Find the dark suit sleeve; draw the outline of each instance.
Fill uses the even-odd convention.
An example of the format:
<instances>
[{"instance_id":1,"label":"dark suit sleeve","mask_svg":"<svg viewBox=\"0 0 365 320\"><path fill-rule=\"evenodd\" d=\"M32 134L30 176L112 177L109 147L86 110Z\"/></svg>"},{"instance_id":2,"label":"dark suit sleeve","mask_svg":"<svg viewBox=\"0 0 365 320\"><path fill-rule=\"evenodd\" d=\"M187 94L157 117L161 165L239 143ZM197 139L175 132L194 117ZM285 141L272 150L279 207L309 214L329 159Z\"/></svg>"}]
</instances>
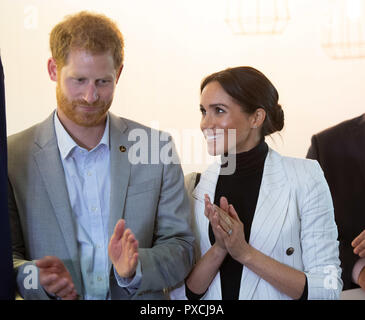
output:
<instances>
[{"instance_id":1,"label":"dark suit sleeve","mask_svg":"<svg viewBox=\"0 0 365 320\"><path fill-rule=\"evenodd\" d=\"M316 160L319 162L320 162L318 148L317 138L316 135L313 135L311 140L311 144L308 150L306 158Z\"/></svg>"},{"instance_id":2,"label":"dark suit sleeve","mask_svg":"<svg viewBox=\"0 0 365 320\"><path fill-rule=\"evenodd\" d=\"M15 291L15 280L13 272L11 249L10 227L9 224L8 204L7 191L7 152L6 129L5 106L4 76L2 64L0 56L0 285L0 300L7 299L14 299Z\"/></svg>"}]
</instances>

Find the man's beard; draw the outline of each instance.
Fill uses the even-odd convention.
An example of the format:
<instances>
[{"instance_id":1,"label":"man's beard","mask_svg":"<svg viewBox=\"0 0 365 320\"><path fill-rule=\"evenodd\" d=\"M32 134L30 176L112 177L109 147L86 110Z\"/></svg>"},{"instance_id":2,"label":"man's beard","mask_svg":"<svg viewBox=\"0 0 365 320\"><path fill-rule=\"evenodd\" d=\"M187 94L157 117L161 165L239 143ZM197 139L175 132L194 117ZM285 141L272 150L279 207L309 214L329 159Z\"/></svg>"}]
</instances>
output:
<instances>
[{"instance_id":1,"label":"man's beard","mask_svg":"<svg viewBox=\"0 0 365 320\"><path fill-rule=\"evenodd\" d=\"M59 84L57 84L56 93L58 108L65 114L67 118L75 123L80 126L91 127L95 126L99 124L104 120L105 120L105 116L112 103L112 98L109 102L98 100L91 104L88 103L84 100L75 100L69 101L62 91ZM92 107L96 110L88 112L83 112L78 109L77 106L81 106Z\"/></svg>"}]
</instances>

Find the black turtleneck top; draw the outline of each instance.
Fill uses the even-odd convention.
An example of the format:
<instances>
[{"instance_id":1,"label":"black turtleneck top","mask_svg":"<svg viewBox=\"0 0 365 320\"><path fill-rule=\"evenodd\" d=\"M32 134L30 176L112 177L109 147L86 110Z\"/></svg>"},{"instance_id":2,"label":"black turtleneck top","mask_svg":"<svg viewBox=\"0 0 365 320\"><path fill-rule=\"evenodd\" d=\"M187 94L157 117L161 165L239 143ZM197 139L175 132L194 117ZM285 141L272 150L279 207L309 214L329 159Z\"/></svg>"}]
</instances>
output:
<instances>
[{"instance_id":1,"label":"black turtleneck top","mask_svg":"<svg viewBox=\"0 0 365 320\"><path fill-rule=\"evenodd\" d=\"M216 187L214 203L219 206L220 198L224 195L227 199L229 204L233 205L238 215L244 226L245 240L249 242L251 227L257 202L264 168L264 164L268 151L268 146L263 139L256 147L246 152L236 154L236 171L231 175L219 175ZM239 295L240 285L243 265L235 260L228 254L227 255L220 268L221 285L222 293L222 300L237 300ZM215 244L215 240L211 225L209 225L209 236L211 244Z\"/></svg>"},{"instance_id":2,"label":"black turtleneck top","mask_svg":"<svg viewBox=\"0 0 365 320\"><path fill-rule=\"evenodd\" d=\"M227 198L229 204L233 205L238 215L244 226L245 240L249 242L250 233L259 193L264 167L265 160L268 152L268 146L263 138L258 145L249 151L241 153L235 155L236 159L236 171L231 175L219 175L216 187L214 203L219 206L222 195ZM235 260L228 254L221 265L220 269L222 300L238 300L240 287L243 265ZM197 295L190 291L186 285L186 292L188 299L192 300L199 299L205 294ZM212 245L215 243L215 237L210 224L209 226L209 238ZM307 282L306 285L301 299L307 299Z\"/></svg>"}]
</instances>

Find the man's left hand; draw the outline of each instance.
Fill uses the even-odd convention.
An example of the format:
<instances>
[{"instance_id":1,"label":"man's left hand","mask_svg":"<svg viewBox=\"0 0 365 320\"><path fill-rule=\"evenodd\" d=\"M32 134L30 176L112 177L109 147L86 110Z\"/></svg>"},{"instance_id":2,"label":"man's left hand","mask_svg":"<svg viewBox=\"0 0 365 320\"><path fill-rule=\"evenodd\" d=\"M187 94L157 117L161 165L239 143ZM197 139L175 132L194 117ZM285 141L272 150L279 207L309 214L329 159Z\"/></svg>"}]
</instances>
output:
<instances>
[{"instance_id":1,"label":"man's left hand","mask_svg":"<svg viewBox=\"0 0 365 320\"><path fill-rule=\"evenodd\" d=\"M130 278L135 275L136 269L138 262L138 242L130 229L125 229L125 220L121 219L116 225L108 247L108 253L116 271L120 277L125 278Z\"/></svg>"}]
</instances>

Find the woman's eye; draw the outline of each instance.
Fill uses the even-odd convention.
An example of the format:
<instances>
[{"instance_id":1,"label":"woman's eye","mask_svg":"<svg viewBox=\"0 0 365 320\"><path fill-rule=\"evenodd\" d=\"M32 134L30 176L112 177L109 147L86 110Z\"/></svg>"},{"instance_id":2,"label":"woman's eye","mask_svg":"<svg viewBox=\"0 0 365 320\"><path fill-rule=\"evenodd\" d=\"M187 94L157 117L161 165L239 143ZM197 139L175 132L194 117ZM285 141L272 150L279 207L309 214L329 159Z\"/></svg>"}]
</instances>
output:
<instances>
[{"instance_id":1,"label":"woman's eye","mask_svg":"<svg viewBox=\"0 0 365 320\"><path fill-rule=\"evenodd\" d=\"M205 115L206 114L206 110L204 108L200 107L200 111L202 115Z\"/></svg>"},{"instance_id":2,"label":"woman's eye","mask_svg":"<svg viewBox=\"0 0 365 320\"><path fill-rule=\"evenodd\" d=\"M222 113L226 112L222 109L218 107L216 107L215 111L216 109L216 113Z\"/></svg>"}]
</instances>

